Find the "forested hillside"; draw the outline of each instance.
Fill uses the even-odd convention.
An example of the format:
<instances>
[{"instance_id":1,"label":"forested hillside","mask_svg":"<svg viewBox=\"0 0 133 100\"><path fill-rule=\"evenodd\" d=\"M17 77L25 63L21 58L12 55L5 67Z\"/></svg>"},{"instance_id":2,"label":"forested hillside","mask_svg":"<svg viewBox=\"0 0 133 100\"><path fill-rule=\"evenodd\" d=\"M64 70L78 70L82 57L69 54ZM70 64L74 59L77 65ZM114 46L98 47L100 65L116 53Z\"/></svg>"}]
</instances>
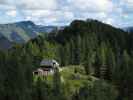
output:
<instances>
[{"instance_id":1,"label":"forested hillside","mask_svg":"<svg viewBox=\"0 0 133 100\"><path fill-rule=\"evenodd\" d=\"M81 20L75 20L68 26L58 32L53 32L46 36L39 36L35 39L30 40L27 44L21 45L16 45L12 48L6 52L1 51L0 56L0 100L132 100L133 96L133 85L132 87L133 81L133 47L131 43L133 42L131 34L129 34L123 31L122 30L95 20L89 19L85 21ZM40 77L35 80L35 78L32 74L33 70L39 67L39 63L43 58L51 59L55 59L59 62L61 67L64 69L62 72L56 71L53 76L46 78ZM61 77L65 77L66 81L62 82ZM50 81L51 77L52 77L52 81Z\"/></svg>"}]
</instances>

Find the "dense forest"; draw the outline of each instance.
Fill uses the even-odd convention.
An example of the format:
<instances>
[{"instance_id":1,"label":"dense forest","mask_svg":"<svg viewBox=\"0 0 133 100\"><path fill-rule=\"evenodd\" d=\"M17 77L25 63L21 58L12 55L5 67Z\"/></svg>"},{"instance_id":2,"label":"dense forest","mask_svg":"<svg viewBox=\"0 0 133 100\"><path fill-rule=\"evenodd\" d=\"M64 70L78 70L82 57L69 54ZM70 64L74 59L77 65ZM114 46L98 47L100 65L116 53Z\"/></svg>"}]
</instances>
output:
<instances>
[{"instance_id":1,"label":"dense forest","mask_svg":"<svg viewBox=\"0 0 133 100\"><path fill-rule=\"evenodd\" d=\"M76 20L72 22L69 26L67 26L62 30L58 31L54 31L45 36L41 35L36 38L31 40L27 43L22 45L15 44L14 47L7 51L1 51L0 54L0 100L132 100L133 96L133 52L133 45L132 47L133 39L133 33L127 33L122 30L95 20L88 19L84 21L82 20ZM71 70L70 65L79 66L84 69L84 74L88 78L85 80L90 80L88 76L92 76L97 79L90 85L85 81L82 86L73 92L69 92L71 83L70 84L66 84L61 81L61 74L57 69L52 78L53 78L51 82L44 78L39 77L35 80L32 74L33 70L39 67L39 63L43 58L52 59L56 59L60 64L61 68L67 67ZM79 72L78 71L79 67L75 68L75 73Z\"/></svg>"}]
</instances>

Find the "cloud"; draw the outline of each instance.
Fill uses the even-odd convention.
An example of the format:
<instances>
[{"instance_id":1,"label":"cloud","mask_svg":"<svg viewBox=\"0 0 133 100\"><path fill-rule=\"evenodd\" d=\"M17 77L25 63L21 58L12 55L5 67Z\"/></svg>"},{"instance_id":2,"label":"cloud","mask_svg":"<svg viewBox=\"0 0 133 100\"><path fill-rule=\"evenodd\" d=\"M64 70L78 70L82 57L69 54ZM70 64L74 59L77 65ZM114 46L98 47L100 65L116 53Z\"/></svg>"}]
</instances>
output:
<instances>
[{"instance_id":1,"label":"cloud","mask_svg":"<svg viewBox=\"0 0 133 100\"><path fill-rule=\"evenodd\" d=\"M113 2L112 2L109 0L100 0L96 2L91 0L76 0L76 3L75 0L50 0L50 2L48 2L48 4L43 0L39 0L36 4L36 1L34 5L34 1L36 0L31 0L25 1L27 0L21 0L20 5L19 3L19 8L22 12L25 17L26 21L28 19L35 21L36 23L47 24L58 24L56 23L64 24L62 23L66 24L70 23L72 20L77 19L81 19L90 17L93 18L98 18L102 19L106 17L108 15L105 13L108 13L112 11L113 9ZM46 5L48 6L45 6Z\"/></svg>"},{"instance_id":2,"label":"cloud","mask_svg":"<svg viewBox=\"0 0 133 100\"><path fill-rule=\"evenodd\" d=\"M73 20L74 18L74 13L73 12L65 11L65 12L61 10L62 11L58 10L57 11L45 10L22 10L21 12L25 15L22 16L25 16L26 21L27 20L32 20L36 22L36 23L43 24L47 24L45 25L51 24L55 24L56 23L57 25L57 22L62 22L60 21L64 22L63 21L65 22L68 21L69 22Z\"/></svg>"},{"instance_id":3,"label":"cloud","mask_svg":"<svg viewBox=\"0 0 133 100\"><path fill-rule=\"evenodd\" d=\"M15 10L10 10L12 11L7 11L6 13L7 15L12 17L16 17L17 13L17 11Z\"/></svg>"},{"instance_id":4,"label":"cloud","mask_svg":"<svg viewBox=\"0 0 133 100\"><path fill-rule=\"evenodd\" d=\"M44 10L49 9L56 9L57 5L56 2L57 4L56 0L47 0L49 1L43 0L18 0L20 1L16 3L16 6L20 9L29 9L27 10L32 9L37 10L40 9L38 10L42 9L46 9Z\"/></svg>"},{"instance_id":5,"label":"cloud","mask_svg":"<svg viewBox=\"0 0 133 100\"><path fill-rule=\"evenodd\" d=\"M113 24L114 22L115 21L111 18L109 18L104 21L108 24Z\"/></svg>"},{"instance_id":6,"label":"cloud","mask_svg":"<svg viewBox=\"0 0 133 100\"><path fill-rule=\"evenodd\" d=\"M127 14L133 13L133 0L121 0L123 1L119 1L120 6L124 14L125 13L129 13Z\"/></svg>"},{"instance_id":7,"label":"cloud","mask_svg":"<svg viewBox=\"0 0 133 100\"><path fill-rule=\"evenodd\" d=\"M117 26L117 25L122 26L127 20L129 24L133 24L133 22L132 21L128 21L133 17L132 13L133 11L133 0L47 0L49 1L43 0L18 0L20 1L12 0L0 0L0 13L2 18L0 18L0 21L3 22L7 23L11 21L26 20L31 20L38 24L43 24L47 25L54 24L64 25L70 23L72 20L77 19L83 19L90 18L97 19L104 22Z\"/></svg>"},{"instance_id":8,"label":"cloud","mask_svg":"<svg viewBox=\"0 0 133 100\"><path fill-rule=\"evenodd\" d=\"M101 11L101 12L105 11L109 12L107 11L112 11L113 7L113 2L112 4L111 0L96 0L98 1L92 0L76 0L76 3L75 0L68 0L69 4L73 7L75 8L73 9L77 9L82 11L97 12Z\"/></svg>"},{"instance_id":9,"label":"cloud","mask_svg":"<svg viewBox=\"0 0 133 100\"><path fill-rule=\"evenodd\" d=\"M123 3L127 3L125 4L131 7L133 7L133 0L123 0Z\"/></svg>"},{"instance_id":10,"label":"cloud","mask_svg":"<svg viewBox=\"0 0 133 100\"><path fill-rule=\"evenodd\" d=\"M7 4L8 2L8 0L0 0L0 5Z\"/></svg>"},{"instance_id":11,"label":"cloud","mask_svg":"<svg viewBox=\"0 0 133 100\"><path fill-rule=\"evenodd\" d=\"M3 3L4 5L4 1L6 5L7 4L11 6L11 5L22 10L47 10L45 9L49 10L47 9L56 10L69 10L74 11L72 10L87 11L91 11L89 12L94 11L92 12L97 11L95 12L104 11L112 11L113 9L113 2L110 0L96 0L98 1L92 0L75 0L77 1L73 0L47 0L49 1L43 0L19 0L18 2L15 0L0 0L2 3L3 1L2 5Z\"/></svg>"}]
</instances>

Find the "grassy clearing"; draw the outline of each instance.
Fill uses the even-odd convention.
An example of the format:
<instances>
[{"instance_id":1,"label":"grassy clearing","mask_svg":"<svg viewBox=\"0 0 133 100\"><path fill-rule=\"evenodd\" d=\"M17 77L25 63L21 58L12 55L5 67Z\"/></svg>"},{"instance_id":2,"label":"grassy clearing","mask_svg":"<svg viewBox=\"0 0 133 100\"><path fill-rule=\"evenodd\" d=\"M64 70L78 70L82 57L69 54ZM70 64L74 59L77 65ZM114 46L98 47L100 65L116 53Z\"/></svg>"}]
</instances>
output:
<instances>
[{"instance_id":1,"label":"grassy clearing","mask_svg":"<svg viewBox=\"0 0 133 100\"><path fill-rule=\"evenodd\" d=\"M86 84L91 85L93 85L93 82L98 79L92 76L86 75L83 67L81 66L76 66L72 65L74 66L68 66L62 67L60 73L62 82L65 88L63 89L65 90L67 95L72 95L74 92L80 90L78 89L82 87ZM47 81L48 84L52 85L53 77L53 75L50 75L46 77L40 77L43 79L46 81ZM34 78L34 81L36 81L38 77L36 75Z\"/></svg>"},{"instance_id":2,"label":"grassy clearing","mask_svg":"<svg viewBox=\"0 0 133 100\"><path fill-rule=\"evenodd\" d=\"M64 66L66 67L62 67L60 73L62 84L62 89L65 96L66 94L66 97L72 97L74 93L79 91L79 89L85 86L89 86L91 87L95 86L96 87L100 85L97 85L97 82L100 82L101 89L104 89L105 87L107 88L111 86L112 87L114 88L111 88L115 90L109 90L111 91L115 91L115 94L117 94L117 92L113 86L113 85L107 83L106 81L102 80L101 80L90 75L86 75L83 67L81 66ZM51 86L52 88L53 84L53 75L50 75L45 77L40 77L45 81L50 85L48 86ZM36 75L34 78L34 82L36 82L38 77ZM97 90L100 91L102 90Z\"/></svg>"},{"instance_id":3,"label":"grassy clearing","mask_svg":"<svg viewBox=\"0 0 133 100\"><path fill-rule=\"evenodd\" d=\"M75 91L82 87L86 84L88 84L92 85L95 80L98 80L96 78L92 76L86 75L82 66L66 66L68 67L63 67L62 71L60 72L62 77L63 77L64 81L64 84L69 86L69 89L73 91Z\"/></svg>"}]
</instances>

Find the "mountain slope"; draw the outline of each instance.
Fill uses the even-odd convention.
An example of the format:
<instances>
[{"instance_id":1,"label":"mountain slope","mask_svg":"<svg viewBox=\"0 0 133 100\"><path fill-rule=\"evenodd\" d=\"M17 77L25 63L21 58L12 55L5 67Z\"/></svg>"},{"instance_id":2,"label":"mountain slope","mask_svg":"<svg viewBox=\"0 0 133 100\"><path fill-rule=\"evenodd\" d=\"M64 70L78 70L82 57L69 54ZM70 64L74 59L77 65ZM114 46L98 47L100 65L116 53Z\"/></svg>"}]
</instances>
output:
<instances>
[{"instance_id":1,"label":"mountain slope","mask_svg":"<svg viewBox=\"0 0 133 100\"><path fill-rule=\"evenodd\" d=\"M1 24L0 27L0 39L1 43L0 44L1 48L7 49L11 47L12 43L18 43L20 44L25 43L31 39L36 38L41 33L45 34L43 33L48 33L56 29L58 27L52 26L45 26L35 25L33 22L29 21L21 21L23 22L19 22L7 24Z\"/></svg>"},{"instance_id":2,"label":"mountain slope","mask_svg":"<svg viewBox=\"0 0 133 100\"><path fill-rule=\"evenodd\" d=\"M101 22L96 20L92 20L90 19L88 20L75 20L68 26L64 28L65 29L60 31L60 33L59 31L56 37L55 38L56 41L60 43L64 43L67 42L76 36L80 35L81 37L85 36L89 34L95 33L98 38L98 40L103 41L108 41L112 43L114 46L114 43L118 43L115 45L120 45L121 43L121 46L119 46L124 48L127 44L127 39L128 35L127 32L124 31L118 28L116 28L112 26Z\"/></svg>"},{"instance_id":3,"label":"mountain slope","mask_svg":"<svg viewBox=\"0 0 133 100\"><path fill-rule=\"evenodd\" d=\"M130 33L132 33L133 31L133 27L127 27L122 29L125 30L123 31Z\"/></svg>"},{"instance_id":4,"label":"mountain slope","mask_svg":"<svg viewBox=\"0 0 133 100\"><path fill-rule=\"evenodd\" d=\"M26 31L22 29L22 28L17 26L14 24L6 24L4 25L0 25L0 34L2 35L9 40L9 41L18 43L22 43L29 40L31 38L26 35Z\"/></svg>"},{"instance_id":5,"label":"mountain slope","mask_svg":"<svg viewBox=\"0 0 133 100\"><path fill-rule=\"evenodd\" d=\"M0 36L0 50L5 50L11 48L12 44L9 40L2 36L1 38Z\"/></svg>"}]
</instances>

